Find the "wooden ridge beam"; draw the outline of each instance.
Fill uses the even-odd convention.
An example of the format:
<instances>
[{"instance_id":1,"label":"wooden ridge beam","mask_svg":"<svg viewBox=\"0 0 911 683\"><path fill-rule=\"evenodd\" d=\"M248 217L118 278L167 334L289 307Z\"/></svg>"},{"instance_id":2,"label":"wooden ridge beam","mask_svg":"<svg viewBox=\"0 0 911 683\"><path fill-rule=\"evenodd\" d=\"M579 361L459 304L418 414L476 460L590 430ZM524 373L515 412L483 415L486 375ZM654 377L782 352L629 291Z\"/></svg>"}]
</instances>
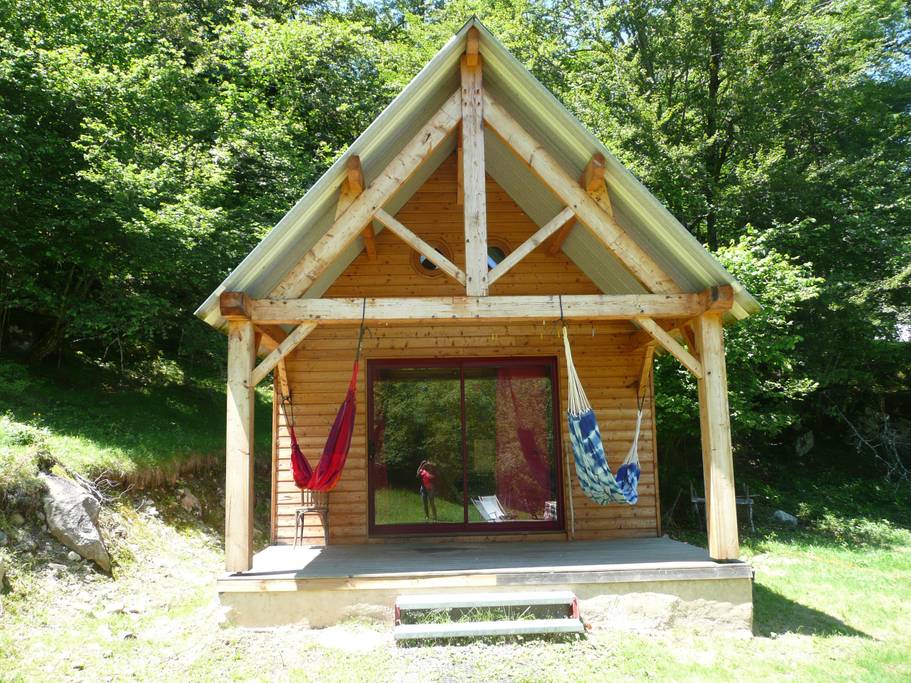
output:
<instances>
[{"instance_id":1,"label":"wooden ridge beam","mask_svg":"<svg viewBox=\"0 0 911 683\"><path fill-rule=\"evenodd\" d=\"M600 207L538 142L534 140L516 120L487 93L484 93L484 118L493 130L534 173L573 211L579 219L630 271L649 291L660 293L673 293L681 291L674 281L646 251L633 240L611 216Z\"/></svg>"},{"instance_id":2,"label":"wooden ridge beam","mask_svg":"<svg viewBox=\"0 0 911 683\"><path fill-rule=\"evenodd\" d=\"M279 361L283 359L297 347L303 339L307 337L317 326L316 323L301 323L291 332L281 344L255 367L251 374L251 382L254 387L259 384L276 365Z\"/></svg>"},{"instance_id":3,"label":"wooden ridge beam","mask_svg":"<svg viewBox=\"0 0 911 683\"><path fill-rule=\"evenodd\" d=\"M653 320L649 317L641 316L634 317L635 322L647 332L666 350L676 358L698 379L702 379L703 375L703 371L702 364L694 357L669 334Z\"/></svg>"},{"instance_id":4,"label":"wooden ridge beam","mask_svg":"<svg viewBox=\"0 0 911 683\"><path fill-rule=\"evenodd\" d=\"M313 299L262 299L253 301L253 319L258 323L280 324L310 321L331 324L349 324L360 321L363 309L367 322L412 321L519 320L554 320L560 318L561 297L553 295L523 296L379 298L367 298L365 307L363 298ZM654 324L651 319L689 317L698 316L704 303L699 294L647 294L643 295L566 295L562 297L564 318L591 320L628 320L646 317Z\"/></svg>"},{"instance_id":5,"label":"wooden ridge beam","mask_svg":"<svg viewBox=\"0 0 911 683\"><path fill-rule=\"evenodd\" d=\"M276 298L294 299L304 293L313 283L360 233L376 212L434 152L454 130L461 117L461 93L457 90L441 107L399 153L350 205L333 225L285 276L269 295Z\"/></svg>"},{"instance_id":6,"label":"wooden ridge beam","mask_svg":"<svg viewBox=\"0 0 911 683\"><path fill-rule=\"evenodd\" d=\"M466 54L462 57L460 66L461 86L461 99L462 169L466 291L469 296L486 296L489 288L488 269L485 152L484 148L483 85L481 60L478 54Z\"/></svg>"},{"instance_id":7,"label":"wooden ridge beam","mask_svg":"<svg viewBox=\"0 0 911 683\"><path fill-rule=\"evenodd\" d=\"M571 209L565 208L508 255L494 268L488 273L488 284L491 285L517 264L526 256L533 251L553 234L571 221L575 220L575 215Z\"/></svg>"},{"instance_id":8,"label":"wooden ridge beam","mask_svg":"<svg viewBox=\"0 0 911 683\"><path fill-rule=\"evenodd\" d=\"M423 240L383 209L379 209L375 214L375 218L404 242L433 263L444 273L465 287L466 281L466 274L442 254L429 244Z\"/></svg>"},{"instance_id":9,"label":"wooden ridge beam","mask_svg":"<svg viewBox=\"0 0 911 683\"><path fill-rule=\"evenodd\" d=\"M468 66L477 66L480 62L479 46L480 44L480 31L475 27L471 27L467 32L465 56L466 60Z\"/></svg>"},{"instance_id":10,"label":"wooden ridge beam","mask_svg":"<svg viewBox=\"0 0 911 683\"><path fill-rule=\"evenodd\" d=\"M336 222L363 191L365 186L363 173L359 156L355 154L348 159L346 177L342 184L335 214ZM363 242L370 261L375 261L377 256L375 237L372 222L368 221L362 232Z\"/></svg>"}]
</instances>

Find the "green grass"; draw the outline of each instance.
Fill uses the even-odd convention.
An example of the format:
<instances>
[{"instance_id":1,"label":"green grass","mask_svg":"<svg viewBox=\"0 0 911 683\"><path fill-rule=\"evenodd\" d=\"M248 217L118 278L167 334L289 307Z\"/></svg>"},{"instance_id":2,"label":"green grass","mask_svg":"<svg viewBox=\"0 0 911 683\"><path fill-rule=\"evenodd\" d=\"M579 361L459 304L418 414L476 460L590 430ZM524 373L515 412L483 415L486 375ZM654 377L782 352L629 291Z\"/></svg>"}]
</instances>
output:
<instances>
[{"instance_id":1,"label":"green grass","mask_svg":"<svg viewBox=\"0 0 911 683\"><path fill-rule=\"evenodd\" d=\"M206 513L201 521L180 509L172 489L152 493L162 518L149 518L135 508L142 496L128 496L103 516L105 534L114 541L115 581L81 569L61 585L50 578L46 556L19 552L14 545L2 550L12 567L9 591L0 600L0 680L111 680L378 681L530 681L679 680L903 681L911 679L911 532L901 524L905 507L897 505L885 514L882 506L856 504L858 481L834 485L801 530L784 531L766 527L743 539L744 556L756 567L754 638L678 630L650 633L595 632L582 639L545 640L520 638L396 648L388 627L353 623L316 631L288 627L262 633L222 626L212 580L221 569L220 497L212 477L201 476L183 482L202 500ZM106 613L109 603L138 606L138 612ZM691 542L705 542L699 532L678 533ZM855 500L843 513L833 507L840 500ZM16 533L0 515L0 526L15 540Z\"/></svg>"},{"instance_id":2,"label":"green grass","mask_svg":"<svg viewBox=\"0 0 911 683\"><path fill-rule=\"evenodd\" d=\"M223 378L160 361L126 376L114 370L76 362L59 369L31 368L10 359L0 359L0 490L16 486L28 488L35 480L38 457L44 452L80 473L93 474L104 472L142 484L155 484L172 478L180 471L223 458L225 401ZM264 392L257 395L256 451L269 452L272 399Z\"/></svg>"},{"instance_id":3,"label":"green grass","mask_svg":"<svg viewBox=\"0 0 911 683\"><path fill-rule=\"evenodd\" d=\"M378 524L406 524L425 523L423 503L416 483L416 490L388 488L375 491L375 501L376 519ZM437 496L436 500L437 516L437 522L451 522L462 523L464 518L462 505ZM469 509L469 522L479 522L483 521L477 509L472 505Z\"/></svg>"}]
</instances>

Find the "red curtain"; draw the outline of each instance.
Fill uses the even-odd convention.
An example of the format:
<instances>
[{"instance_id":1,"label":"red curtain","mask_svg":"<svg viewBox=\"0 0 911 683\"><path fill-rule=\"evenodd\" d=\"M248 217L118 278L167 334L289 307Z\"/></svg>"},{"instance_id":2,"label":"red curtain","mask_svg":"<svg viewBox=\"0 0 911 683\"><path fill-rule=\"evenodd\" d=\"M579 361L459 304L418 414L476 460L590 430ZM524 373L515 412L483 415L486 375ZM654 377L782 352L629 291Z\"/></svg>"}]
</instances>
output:
<instances>
[{"instance_id":1,"label":"red curtain","mask_svg":"<svg viewBox=\"0 0 911 683\"><path fill-rule=\"evenodd\" d=\"M552 410L548 403L552 390L547 377L539 368L517 366L499 368L497 376L496 399L496 469L497 495L502 505L509 510L522 511L539 518L544 516L545 502L552 497L551 480L551 461L548 441L549 431L549 420Z\"/></svg>"}]
</instances>

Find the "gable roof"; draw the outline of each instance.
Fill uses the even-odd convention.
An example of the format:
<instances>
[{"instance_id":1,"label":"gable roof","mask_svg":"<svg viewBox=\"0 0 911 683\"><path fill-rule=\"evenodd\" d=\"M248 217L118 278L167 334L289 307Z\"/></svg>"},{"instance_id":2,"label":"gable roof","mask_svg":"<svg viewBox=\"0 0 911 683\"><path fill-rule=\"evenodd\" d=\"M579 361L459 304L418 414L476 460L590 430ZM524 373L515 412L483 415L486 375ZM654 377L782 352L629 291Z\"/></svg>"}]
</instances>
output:
<instances>
[{"instance_id":1,"label":"gable roof","mask_svg":"<svg viewBox=\"0 0 911 683\"><path fill-rule=\"evenodd\" d=\"M617 223L653 258L683 291L697 292L714 285L730 284L734 290L733 317L741 320L759 309L758 303L628 170L501 44L475 16L462 27L218 287L196 311L196 315L217 328L225 324L219 313L218 296L225 290L244 291L254 298L265 298L303 256L331 227L347 162L352 155L359 155L367 185L460 86L458 67L469 28L479 29L485 88L571 175L577 176L597 151L606 158L605 177ZM539 226L547 222L564 206L523 162L495 135L485 135L486 171ZM562 245L562 249L605 294L644 293L644 288L608 249L579 224L574 227ZM384 206L393 216L455 148L455 136L450 136ZM320 297L364 248L360 237L348 247L302 296L312 298Z\"/></svg>"}]
</instances>

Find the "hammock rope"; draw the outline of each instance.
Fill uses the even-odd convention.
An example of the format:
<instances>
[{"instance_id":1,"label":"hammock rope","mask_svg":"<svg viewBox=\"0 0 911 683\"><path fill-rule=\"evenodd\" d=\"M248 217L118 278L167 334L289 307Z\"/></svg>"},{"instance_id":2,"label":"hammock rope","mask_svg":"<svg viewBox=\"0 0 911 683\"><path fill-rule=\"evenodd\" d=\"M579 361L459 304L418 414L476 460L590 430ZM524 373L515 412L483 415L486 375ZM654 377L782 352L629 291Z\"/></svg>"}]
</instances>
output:
<instances>
[{"instance_id":1,"label":"hammock rope","mask_svg":"<svg viewBox=\"0 0 911 683\"><path fill-rule=\"evenodd\" d=\"M638 501L638 484L640 473L638 446L643 413L644 393L637 397L637 419L633 440L625 459L615 474L608 464L598 423L574 365L567 329L563 316L561 297L560 303L562 330L568 377L568 425L578 480L585 495L598 504L621 503L633 505Z\"/></svg>"},{"instance_id":2,"label":"hammock rope","mask_svg":"<svg viewBox=\"0 0 911 683\"><path fill-rule=\"evenodd\" d=\"M350 447L353 433L356 413L356 389L360 358L365 329L366 297L362 307L362 317L352 372L345 398L338 411L317 466L313 468L302 451L296 436L293 413L293 405L291 395L280 397L286 417L288 431L291 442L291 460L293 479L299 489L320 492L328 492L335 488L341 476Z\"/></svg>"}]
</instances>

